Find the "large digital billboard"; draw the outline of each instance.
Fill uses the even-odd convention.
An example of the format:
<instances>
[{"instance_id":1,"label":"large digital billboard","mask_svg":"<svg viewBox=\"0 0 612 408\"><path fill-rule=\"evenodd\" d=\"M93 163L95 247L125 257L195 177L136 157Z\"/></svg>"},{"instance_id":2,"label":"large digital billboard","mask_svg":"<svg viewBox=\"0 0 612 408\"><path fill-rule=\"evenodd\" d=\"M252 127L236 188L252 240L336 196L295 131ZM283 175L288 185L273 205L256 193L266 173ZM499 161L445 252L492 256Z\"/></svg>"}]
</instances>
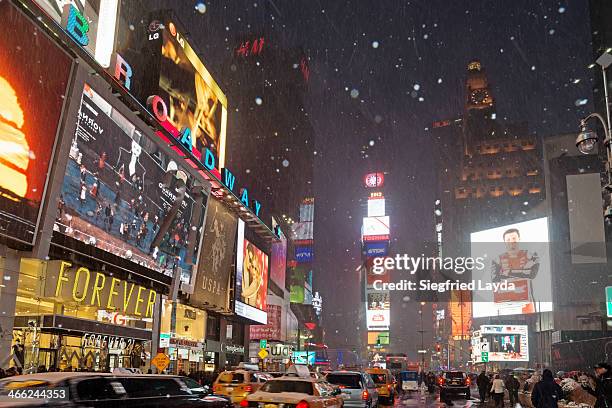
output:
<instances>
[{"instance_id":1,"label":"large digital billboard","mask_svg":"<svg viewBox=\"0 0 612 408\"><path fill-rule=\"evenodd\" d=\"M528 332L528 325L482 325L479 330L473 332L472 339L472 361L476 363L485 362L499 362L518 361L525 362L529 361Z\"/></svg>"},{"instance_id":2,"label":"large digital billboard","mask_svg":"<svg viewBox=\"0 0 612 408\"><path fill-rule=\"evenodd\" d=\"M250 325L250 340L258 340L263 339L281 341L282 315L282 307L277 305L273 305L267 304L267 324L263 325Z\"/></svg>"},{"instance_id":3,"label":"large digital billboard","mask_svg":"<svg viewBox=\"0 0 612 408\"><path fill-rule=\"evenodd\" d=\"M514 287L507 290L490 291L478 290L473 292L473 318L493 316L525 314L552 311L552 301L549 244L548 239L548 221L546 217L477 232L471 234L471 256L476 257L483 257L490 263L484 268L473 268L472 278L485 284L505 281Z\"/></svg>"},{"instance_id":4,"label":"large digital billboard","mask_svg":"<svg viewBox=\"0 0 612 408\"><path fill-rule=\"evenodd\" d=\"M388 216L382 216L378 217L363 217L362 234L363 237L367 236L371 236L386 235L390 234L390 221Z\"/></svg>"},{"instance_id":5,"label":"large digital billboard","mask_svg":"<svg viewBox=\"0 0 612 408\"><path fill-rule=\"evenodd\" d=\"M72 60L26 17L9 2L0 2L0 51L3 55L0 59L0 233L27 243L33 243L51 161L71 67Z\"/></svg>"},{"instance_id":6,"label":"large digital billboard","mask_svg":"<svg viewBox=\"0 0 612 408\"><path fill-rule=\"evenodd\" d=\"M284 234L280 230L280 241L272 244L271 247L271 253L270 280L272 281L281 288L285 288L287 263L287 240Z\"/></svg>"},{"instance_id":7,"label":"large digital billboard","mask_svg":"<svg viewBox=\"0 0 612 408\"><path fill-rule=\"evenodd\" d=\"M451 334L454 340L469 340L471 331L472 319L472 310L471 291L467 290L452 290L450 293L451 298L449 304L449 308L451 320Z\"/></svg>"},{"instance_id":8,"label":"large digital billboard","mask_svg":"<svg viewBox=\"0 0 612 408\"><path fill-rule=\"evenodd\" d=\"M385 198L381 196L379 197L372 197L368 198L367 205L367 211L368 217L372 217L385 216Z\"/></svg>"},{"instance_id":9,"label":"large digital billboard","mask_svg":"<svg viewBox=\"0 0 612 408\"><path fill-rule=\"evenodd\" d=\"M230 277L234 270L234 263L235 257L234 248L238 223L238 217L229 211L227 207L214 198L209 198L201 252L193 293L190 298L191 303L195 305L206 306L228 310L229 306Z\"/></svg>"},{"instance_id":10,"label":"large digital billboard","mask_svg":"<svg viewBox=\"0 0 612 408\"><path fill-rule=\"evenodd\" d=\"M367 330L370 331L384 331L389 330L390 324L390 295L388 291L377 291L367 290L366 316Z\"/></svg>"},{"instance_id":11,"label":"large digital billboard","mask_svg":"<svg viewBox=\"0 0 612 408\"><path fill-rule=\"evenodd\" d=\"M267 301L268 273L268 256L251 242L244 238L244 232L245 225L243 221L239 219L238 228L237 259L236 268L235 303L235 311L237 315L250 319L263 324L267 324L267 315L266 311Z\"/></svg>"},{"instance_id":12,"label":"large digital billboard","mask_svg":"<svg viewBox=\"0 0 612 408\"><path fill-rule=\"evenodd\" d=\"M207 147L215 157L215 167L219 170L224 167L227 114L227 99L210 73L185 37L185 33L178 24L172 12L165 10L151 13L134 32L119 32L116 50L131 67L132 74L130 91L146 106L149 98L154 95L160 96L167 108L167 123L178 130L189 129L192 153L204 163L205 159L202 154Z\"/></svg>"},{"instance_id":13,"label":"large digital billboard","mask_svg":"<svg viewBox=\"0 0 612 408\"><path fill-rule=\"evenodd\" d=\"M56 230L88 244L170 276L180 267L182 281L189 283L192 269L196 266L200 239L200 231L204 220L205 196L201 188L196 185L192 176L178 163L160 150L157 145L138 129L89 86L85 84L82 94L77 127L71 146L60 197Z\"/></svg>"}]
</instances>

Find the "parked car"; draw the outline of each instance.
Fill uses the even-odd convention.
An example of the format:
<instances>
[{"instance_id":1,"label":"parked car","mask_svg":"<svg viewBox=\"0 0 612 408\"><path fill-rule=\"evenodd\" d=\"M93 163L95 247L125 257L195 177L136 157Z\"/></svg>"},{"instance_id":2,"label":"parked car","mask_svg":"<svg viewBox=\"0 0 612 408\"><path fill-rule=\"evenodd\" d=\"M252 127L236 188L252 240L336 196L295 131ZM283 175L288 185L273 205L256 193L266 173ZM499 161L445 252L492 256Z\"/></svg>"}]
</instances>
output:
<instances>
[{"instance_id":1,"label":"parked car","mask_svg":"<svg viewBox=\"0 0 612 408\"><path fill-rule=\"evenodd\" d=\"M261 407L270 408L290 407L297 408L342 408L345 402L340 394L340 390L321 378L316 378L310 375L307 367L292 366L284 376L272 379L268 381L256 392L250 395L240 403L240 407L245 408L257 408Z\"/></svg>"},{"instance_id":2,"label":"parked car","mask_svg":"<svg viewBox=\"0 0 612 408\"><path fill-rule=\"evenodd\" d=\"M271 375L263 372L244 369L239 369L221 372L213 384L213 391L216 395L220 395L229 397L233 403L239 403L250 394L256 391L268 380L273 378Z\"/></svg>"},{"instance_id":3,"label":"parked car","mask_svg":"<svg viewBox=\"0 0 612 408\"><path fill-rule=\"evenodd\" d=\"M46 406L106 408L117 407L144 408L154 407L175 408L231 408L231 402L224 398L204 394L190 383L186 377L163 375L121 374L78 372L53 372L32 374L3 378L0 382L0 407L35 407ZM39 391L43 388L58 391L55 396L60 398L41 398L33 399L15 398L25 393Z\"/></svg>"},{"instance_id":4,"label":"parked car","mask_svg":"<svg viewBox=\"0 0 612 408\"><path fill-rule=\"evenodd\" d=\"M369 368L365 370L370 376L376 385L377 386L378 394L379 401L388 405L392 405L395 397L395 387L394 378L390 371L391 370L380 368Z\"/></svg>"},{"instance_id":5,"label":"parked car","mask_svg":"<svg viewBox=\"0 0 612 408\"><path fill-rule=\"evenodd\" d=\"M440 389L440 399L443 400L452 395L463 394L467 400L470 398L470 391L471 381L469 377L465 372L459 371L447 371L442 373L438 381Z\"/></svg>"},{"instance_id":6,"label":"parked car","mask_svg":"<svg viewBox=\"0 0 612 408\"><path fill-rule=\"evenodd\" d=\"M340 388L342 396L344 400L344 406L354 408L370 408L377 407L379 402L378 390L370 375L364 372L356 371L332 371L326 376L326 380L330 383Z\"/></svg>"}]
</instances>

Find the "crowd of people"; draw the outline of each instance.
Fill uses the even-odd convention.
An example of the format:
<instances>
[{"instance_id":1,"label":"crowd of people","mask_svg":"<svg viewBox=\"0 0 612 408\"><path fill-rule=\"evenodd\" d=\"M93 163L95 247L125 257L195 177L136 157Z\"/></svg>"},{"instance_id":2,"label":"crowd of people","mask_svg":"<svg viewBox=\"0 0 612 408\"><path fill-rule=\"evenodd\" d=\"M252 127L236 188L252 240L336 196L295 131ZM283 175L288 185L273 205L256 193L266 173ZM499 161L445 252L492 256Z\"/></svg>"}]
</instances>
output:
<instances>
[{"instance_id":1,"label":"crowd of people","mask_svg":"<svg viewBox=\"0 0 612 408\"><path fill-rule=\"evenodd\" d=\"M612 367L606 362L595 365L593 374L578 372L569 373L559 372L554 377L551 370L546 369L540 374L534 373L521 384L515 373L508 373L504 378L499 374L493 374L482 371L478 376L476 382L478 388L480 401L483 405L492 400L496 408L504 406L504 397L507 393L511 408L514 408L519 401L519 391L530 392L530 401L534 408L557 408L560 401L568 398L572 388L564 385L577 384L583 390L594 397L595 408L612 408Z\"/></svg>"}]
</instances>

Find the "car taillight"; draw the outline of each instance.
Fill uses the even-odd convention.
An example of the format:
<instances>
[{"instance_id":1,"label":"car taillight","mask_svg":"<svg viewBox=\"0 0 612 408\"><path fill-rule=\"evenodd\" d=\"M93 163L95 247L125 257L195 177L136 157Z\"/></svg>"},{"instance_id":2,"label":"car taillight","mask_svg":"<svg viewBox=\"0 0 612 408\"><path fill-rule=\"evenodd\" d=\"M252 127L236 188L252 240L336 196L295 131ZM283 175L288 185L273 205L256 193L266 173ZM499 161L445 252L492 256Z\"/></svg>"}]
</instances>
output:
<instances>
[{"instance_id":1,"label":"car taillight","mask_svg":"<svg viewBox=\"0 0 612 408\"><path fill-rule=\"evenodd\" d=\"M244 386L244 391L249 392L249 393L253 391L253 387L250 385L246 385L248 386Z\"/></svg>"},{"instance_id":2,"label":"car taillight","mask_svg":"<svg viewBox=\"0 0 612 408\"><path fill-rule=\"evenodd\" d=\"M388 384L387 387L390 391L391 390L393 386L392 384Z\"/></svg>"},{"instance_id":3,"label":"car taillight","mask_svg":"<svg viewBox=\"0 0 612 408\"><path fill-rule=\"evenodd\" d=\"M366 402L369 398L369 392L366 390L365 389L362 393L362 400L366 400Z\"/></svg>"},{"instance_id":4,"label":"car taillight","mask_svg":"<svg viewBox=\"0 0 612 408\"><path fill-rule=\"evenodd\" d=\"M241 407L245 408L249 406L249 402L245 399L244 399L239 403L240 407Z\"/></svg>"},{"instance_id":5,"label":"car taillight","mask_svg":"<svg viewBox=\"0 0 612 408\"><path fill-rule=\"evenodd\" d=\"M439 385L444 385L445 380L443 379L445 378L439 378L438 383L439 381Z\"/></svg>"},{"instance_id":6,"label":"car taillight","mask_svg":"<svg viewBox=\"0 0 612 408\"><path fill-rule=\"evenodd\" d=\"M309 406L308 402L307 402L303 400L301 401L297 404L295 408L309 408Z\"/></svg>"},{"instance_id":7,"label":"car taillight","mask_svg":"<svg viewBox=\"0 0 612 408\"><path fill-rule=\"evenodd\" d=\"M471 385L471 380L468 376L466 379L466 385Z\"/></svg>"},{"instance_id":8,"label":"car taillight","mask_svg":"<svg viewBox=\"0 0 612 408\"><path fill-rule=\"evenodd\" d=\"M338 385L338 388L343 389L347 388L346 387L345 385Z\"/></svg>"}]
</instances>

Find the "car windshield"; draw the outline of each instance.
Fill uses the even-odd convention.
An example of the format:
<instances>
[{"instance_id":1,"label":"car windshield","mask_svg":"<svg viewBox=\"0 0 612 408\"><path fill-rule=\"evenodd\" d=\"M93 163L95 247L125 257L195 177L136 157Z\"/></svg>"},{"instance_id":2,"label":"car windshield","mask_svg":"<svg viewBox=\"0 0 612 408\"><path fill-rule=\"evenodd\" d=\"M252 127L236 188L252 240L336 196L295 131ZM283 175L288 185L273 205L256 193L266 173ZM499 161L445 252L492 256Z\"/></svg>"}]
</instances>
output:
<instances>
[{"instance_id":1,"label":"car windshield","mask_svg":"<svg viewBox=\"0 0 612 408\"><path fill-rule=\"evenodd\" d=\"M245 378L245 377L243 373L236 373L226 372L219 375L218 382L222 384L232 384L243 383Z\"/></svg>"},{"instance_id":2,"label":"car windshield","mask_svg":"<svg viewBox=\"0 0 612 408\"><path fill-rule=\"evenodd\" d=\"M446 373L445 374L445 378L449 379L453 379L453 380L457 379L461 379L465 378L465 374L461 372L448 372Z\"/></svg>"},{"instance_id":3,"label":"car windshield","mask_svg":"<svg viewBox=\"0 0 612 408\"><path fill-rule=\"evenodd\" d=\"M401 375L402 380L407 381L416 381L418 377L418 373L414 372L402 372Z\"/></svg>"},{"instance_id":4,"label":"car windshield","mask_svg":"<svg viewBox=\"0 0 612 408\"><path fill-rule=\"evenodd\" d=\"M360 374L340 374L330 373L326 378L327 381L332 384L351 389L358 389L362 388L362 382Z\"/></svg>"},{"instance_id":5,"label":"car windshield","mask_svg":"<svg viewBox=\"0 0 612 408\"><path fill-rule=\"evenodd\" d=\"M270 380L263 385L260 390L264 392L273 393L282 393L286 392L299 393L310 395L313 395L313 386L312 382L307 381L291 380Z\"/></svg>"},{"instance_id":6,"label":"car windshield","mask_svg":"<svg viewBox=\"0 0 612 408\"><path fill-rule=\"evenodd\" d=\"M377 384L385 384L387 381L387 376L384 374L374 374L370 373L370 375L373 381Z\"/></svg>"}]
</instances>

